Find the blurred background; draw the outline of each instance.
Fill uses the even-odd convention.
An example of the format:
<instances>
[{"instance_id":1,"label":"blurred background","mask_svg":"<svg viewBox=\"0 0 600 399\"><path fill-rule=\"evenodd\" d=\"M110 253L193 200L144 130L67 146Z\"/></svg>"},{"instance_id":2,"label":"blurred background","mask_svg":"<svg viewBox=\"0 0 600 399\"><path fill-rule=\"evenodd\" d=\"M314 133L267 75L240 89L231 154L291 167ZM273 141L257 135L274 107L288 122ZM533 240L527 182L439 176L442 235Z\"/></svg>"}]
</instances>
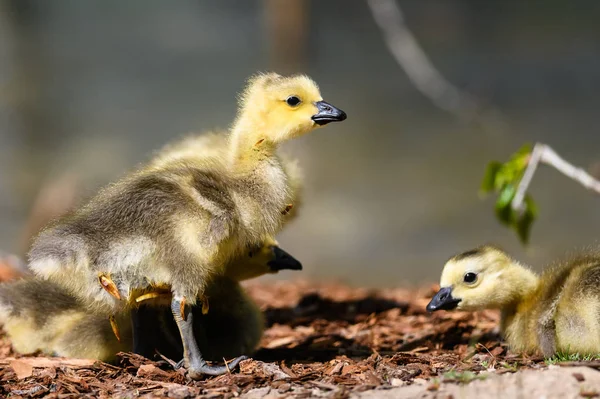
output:
<instances>
[{"instance_id":1,"label":"blurred background","mask_svg":"<svg viewBox=\"0 0 600 399\"><path fill-rule=\"evenodd\" d=\"M600 221L600 198L547 167L541 167L530 189L540 208L540 217L533 227L531 245L524 249L513 232L498 224L493 214L493 198L481 199L477 192L488 160L504 160L525 142L544 141L570 162L594 172L600 160L600 2L593 0L554 1L398 0L405 24L440 75L472 98L471 108L442 109L449 102L437 101L408 77L406 68L394 58L367 2L361 0L163 1L139 0L94 0L82 1L0 0L0 248L22 255L40 224L145 160L165 143L187 132L228 127L236 113L235 97L250 74L266 70L307 73L320 84L323 98L346 111L349 119L285 145L283 150L298 158L306 174L306 201L298 219L279 236L280 244L304 263L303 273L282 273L278 278L313 278L337 280L363 286L385 286L437 281L444 262L452 254L485 242L495 242L536 268L574 248L596 243ZM412 72L415 76L428 69L417 61Z\"/></svg>"}]
</instances>

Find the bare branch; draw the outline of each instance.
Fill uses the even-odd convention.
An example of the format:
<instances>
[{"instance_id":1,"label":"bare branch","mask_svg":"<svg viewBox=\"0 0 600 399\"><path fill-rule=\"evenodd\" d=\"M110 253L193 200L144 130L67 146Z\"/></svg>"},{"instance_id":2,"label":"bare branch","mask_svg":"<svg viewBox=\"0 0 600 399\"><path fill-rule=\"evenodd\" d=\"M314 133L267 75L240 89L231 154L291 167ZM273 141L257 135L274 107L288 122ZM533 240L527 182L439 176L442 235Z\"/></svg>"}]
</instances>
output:
<instances>
[{"instance_id":1,"label":"bare branch","mask_svg":"<svg viewBox=\"0 0 600 399\"><path fill-rule=\"evenodd\" d=\"M366 0L377 24L381 30L388 48L411 82L419 91L433 102L437 107L452 113L460 119L470 121L474 119L479 119L483 126L490 128L496 131L505 129L505 123L499 111L493 109L481 110L476 100L469 94L462 91L447 80L442 75L434 66L414 36L406 25L402 10L394 0Z\"/></svg>"},{"instance_id":2,"label":"bare branch","mask_svg":"<svg viewBox=\"0 0 600 399\"><path fill-rule=\"evenodd\" d=\"M516 192L511 203L511 206L513 210L520 212L523 210L523 201L527 190L531 182L540 160L543 149L543 145L537 143L534 147L530 156L529 160L528 165L519 184Z\"/></svg>"},{"instance_id":3,"label":"bare branch","mask_svg":"<svg viewBox=\"0 0 600 399\"><path fill-rule=\"evenodd\" d=\"M532 151L528 165L520 182L511 204L512 209L516 211L523 211L523 201L527 190L531 182L538 165L540 162L551 166L566 176L574 180L582 185L586 188L600 194L600 182L593 177L584 170L571 164L559 156L552 148L545 144L537 142Z\"/></svg>"}]
</instances>

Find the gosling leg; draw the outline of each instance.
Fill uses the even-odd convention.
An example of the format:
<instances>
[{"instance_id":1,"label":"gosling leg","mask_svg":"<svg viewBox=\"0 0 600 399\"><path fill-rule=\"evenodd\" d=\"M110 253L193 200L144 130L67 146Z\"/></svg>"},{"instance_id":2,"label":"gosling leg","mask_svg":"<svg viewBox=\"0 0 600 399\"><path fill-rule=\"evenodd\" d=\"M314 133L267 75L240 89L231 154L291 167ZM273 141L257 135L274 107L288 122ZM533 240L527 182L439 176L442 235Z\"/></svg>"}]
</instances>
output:
<instances>
[{"instance_id":1,"label":"gosling leg","mask_svg":"<svg viewBox=\"0 0 600 399\"><path fill-rule=\"evenodd\" d=\"M193 329L193 315L190 304L185 304L185 299L179 299L174 296L171 303L171 311L179 329L182 340L184 352L183 364L187 366L189 376L195 380L201 379L202 375L211 375L215 376L224 374L237 367L239 363L247 358L246 356L240 356L236 358L230 363L224 366L209 366L203 358L201 354L194 336Z\"/></svg>"}]
</instances>

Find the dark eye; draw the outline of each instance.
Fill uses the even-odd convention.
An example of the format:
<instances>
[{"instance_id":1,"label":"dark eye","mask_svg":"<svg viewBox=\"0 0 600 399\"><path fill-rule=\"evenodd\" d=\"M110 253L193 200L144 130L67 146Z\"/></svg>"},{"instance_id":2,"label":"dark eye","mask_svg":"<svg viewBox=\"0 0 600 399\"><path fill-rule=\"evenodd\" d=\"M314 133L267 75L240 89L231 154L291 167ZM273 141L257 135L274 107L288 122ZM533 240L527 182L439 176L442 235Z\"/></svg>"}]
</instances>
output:
<instances>
[{"instance_id":1,"label":"dark eye","mask_svg":"<svg viewBox=\"0 0 600 399\"><path fill-rule=\"evenodd\" d=\"M249 257L252 258L254 254L253 250L252 252L251 250L248 254Z\"/></svg>"},{"instance_id":2,"label":"dark eye","mask_svg":"<svg viewBox=\"0 0 600 399\"><path fill-rule=\"evenodd\" d=\"M300 98L296 96L289 96L285 101L289 106L294 107L298 106L301 102Z\"/></svg>"},{"instance_id":3,"label":"dark eye","mask_svg":"<svg viewBox=\"0 0 600 399\"><path fill-rule=\"evenodd\" d=\"M469 272L464 275L463 280L465 283L470 284L474 283L477 279L477 274L472 272Z\"/></svg>"}]
</instances>

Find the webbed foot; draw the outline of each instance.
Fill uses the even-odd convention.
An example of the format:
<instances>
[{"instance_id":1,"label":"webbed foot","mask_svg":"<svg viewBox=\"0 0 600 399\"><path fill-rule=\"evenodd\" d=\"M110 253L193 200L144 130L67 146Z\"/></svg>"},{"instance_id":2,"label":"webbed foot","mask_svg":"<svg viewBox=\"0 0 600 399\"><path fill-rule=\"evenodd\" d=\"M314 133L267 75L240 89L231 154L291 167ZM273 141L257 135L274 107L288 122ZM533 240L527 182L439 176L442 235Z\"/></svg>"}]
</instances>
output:
<instances>
[{"instance_id":1,"label":"webbed foot","mask_svg":"<svg viewBox=\"0 0 600 399\"><path fill-rule=\"evenodd\" d=\"M238 367L239 363L244 360L248 358L247 356L239 356L223 366L212 366L203 361L202 364L195 365L191 365L187 368L187 372L191 379L197 380L203 378L201 377L205 375L216 376L225 374ZM182 361L178 363L185 363L183 359Z\"/></svg>"},{"instance_id":2,"label":"webbed foot","mask_svg":"<svg viewBox=\"0 0 600 399\"><path fill-rule=\"evenodd\" d=\"M184 364L186 366L188 375L195 380L201 379L205 375L218 376L229 372L238 366L241 361L248 358L245 356L240 356L224 366L211 366L206 363L198 347L193 331L193 316L190 305L186 303L185 298L178 298L174 296L171 303L171 310L180 332L184 350L184 359L177 364L175 368L179 368Z\"/></svg>"}]
</instances>

